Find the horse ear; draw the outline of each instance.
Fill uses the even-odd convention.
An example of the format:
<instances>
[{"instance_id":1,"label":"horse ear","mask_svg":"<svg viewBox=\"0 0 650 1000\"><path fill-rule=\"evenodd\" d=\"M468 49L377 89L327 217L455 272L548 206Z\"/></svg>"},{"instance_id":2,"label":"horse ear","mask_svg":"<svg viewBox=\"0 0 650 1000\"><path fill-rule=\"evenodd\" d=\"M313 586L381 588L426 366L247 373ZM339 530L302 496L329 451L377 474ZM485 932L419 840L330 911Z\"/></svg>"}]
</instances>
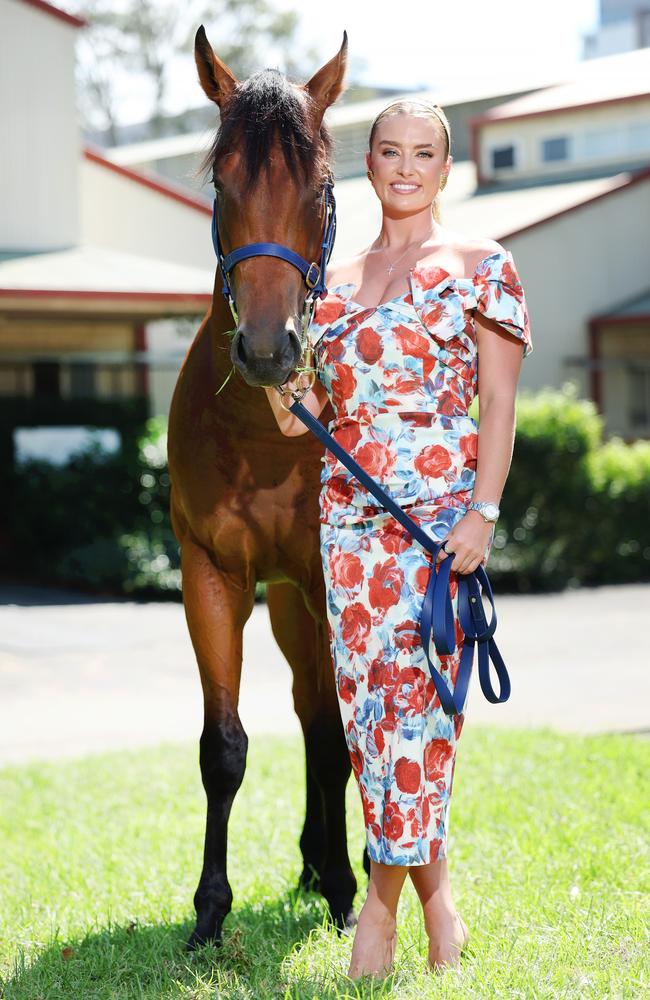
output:
<instances>
[{"instance_id":1,"label":"horse ear","mask_svg":"<svg viewBox=\"0 0 650 1000\"><path fill-rule=\"evenodd\" d=\"M222 105L230 96L238 81L228 66L215 55L209 42L203 25L196 31L194 53L200 82L206 96L222 109Z\"/></svg>"},{"instance_id":2,"label":"horse ear","mask_svg":"<svg viewBox=\"0 0 650 1000\"><path fill-rule=\"evenodd\" d=\"M343 40L340 50L332 59L319 69L303 87L308 92L319 109L322 115L329 106L335 102L344 90L345 78L347 63L347 33L344 29Z\"/></svg>"}]
</instances>

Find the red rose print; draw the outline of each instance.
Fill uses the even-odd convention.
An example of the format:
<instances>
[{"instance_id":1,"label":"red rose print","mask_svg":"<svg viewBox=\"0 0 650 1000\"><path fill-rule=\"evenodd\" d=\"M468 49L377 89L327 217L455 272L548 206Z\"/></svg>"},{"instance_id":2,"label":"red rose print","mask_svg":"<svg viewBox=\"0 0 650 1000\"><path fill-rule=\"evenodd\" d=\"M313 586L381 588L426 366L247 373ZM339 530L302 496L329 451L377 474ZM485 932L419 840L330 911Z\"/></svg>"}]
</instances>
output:
<instances>
[{"instance_id":1,"label":"red rose print","mask_svg":"<svg viewBox=\"0 0 650 1000\"><path fill-rule=\"evenodd\" d=\"M368 364L375 364L383 354L383 347L382 338L373 327L363 327L357 332L356 339L356 350L361 359Z\"/></svg>"},{"instance_id":2,"label":"red rose print","mask_svg":"<svg viewBox=\"0 0 650 1000\"><path fill-rule=\"evenodd\" d=\"M387 524L385 528L381 529L379 535L379 540L384 550L388 553L398 553L403 552L410 547L411 543L410 539L406 532L397 523L392 524Z\"/></svg>"},{"instance_id":3,"label":"red rose print","mask_svg":"<svg viewBox=\"0 0 650 1000\"><path fill-rule=\"evenodd\" d=\"M508 291L517 301L521 302L523 297L523 291L520 281L516 272L509 261L505 261L502 267L501 274L501 280L508 285Z\"/></svg>"},{"instance_id":4,"label":"red rose print","mask_svg":"<svg viewBox=\"0 0 650 1000\"><path fill-rule=\"evenodd\" d=\"M357 448L354 456L356 460L368 474L380 480L384 479L391 474L395 466L397 457L393 448L389 445L374 441L370 441Z\"/></svg>"},{"instance_id":5,"label":"red rose print","mask_svg":"<svg viewBox=\"0 0 650 1000\"><path fill-rule=\"evenodd\" d=\"M405 757L401 757L395 763L395 778L398 788L402 791L407 793L414 794L420 789L421 772L420 766L416 761L412 761Z\"/></svg>"},{"instance_id":6,"label":"red rose print","mask_svg":"<svg viewBox=\"0 0 650 1000\"><path fill-rule=\"evenodd\" d=\"M345 305L342 299L333 293L325 298L317 300L314 310L313 321L319 325L330 325L344 313L345 309Z\"/></svg>"},{"instance_id":7,"label":"red rose print","mask_svg":"<svg viewBox=\"0 0 650 1000\"><path fill-rule=\"evenodd\" d=\"M341 698L348 703L352 703L357 687L355 680L347 675L341 673L338 680L338 691Z\"/></svg>"},{"instance_id":8,"label":"red rose print","mask_svg":"<svg viewBox=\"0 0 650 1000\"><path fill-rule=\"evenodd\" d=\"M328 487L331 492L335 502L345 505L351 502L354 496L354 489L353 485L341 476L332 476L328 482Z\"/></svg>"},{"instance_id":9,"label":"red rose print","mask_svg":"<svg viewBox=\"0 0 650 1000\"><path fill-rule=\"evenodd\" d=\"M404 820L396 803L388 802L385 807L383 824L386 838L392 840L397 841L402 836L404 827Z\"/></svg>"},{"instance_id":10,"label":"red rose print","mask_svg":"<svg viewBox=\"0 0 650 1000\"><path fill-rule=\"evenodd\" d=\"M453 755L453 749L448 740L441 738L437 738L430 741L425 749L424 756L425 779L430 780L437 780L444 776L444 768Z\"/></svg>"},{"instance_id":11,"label":"red rose print","mask_svg":"<svg viewBox=\"0 0 650 1000\"><path fill-rule=\"evenodd\" d=\"M354 421L334 429L333 436L335 439L346 451L350 452L354 450L361 438L361 428L358 422Z\"/></svg>"},{"instance_id":12,"label":"red rose print","mask_svg":"<svg viewBox=\"0 0 650 1000\"><path fill-rule=\"evenodd\" d=\"M383 655L378 655L371 663L368 669L368 684L369 690L375 689L383 684L384 672L384 660Z\"/></svg>"},{"instance_id":13,"label":"red rose print","mask_svg":"<svg viewBox=\"0 0 650 1000\"><path fill-rule=\"evenodd\" d=\"M335 362L333 366L335 374L332 380L332 400L335 410L339 410L344 411L344 403L353 396L356 386L356 379L353 368L348 365L339 362Z\"/></svg>"},{"instance_id":14,"label":"red rose print","mask_svg":"<svg viewBox=\"0 0 650 1000\"><path fill-rule=\"evenodd\" d=\"M474 433L461 436L459 444L466 466L470 467L477 464L478 435Z\"/></svg>"},{"instance_id":15,"label":"red rose print","mask_svg":"<svg viewBox=\"0 0 650 1000\"><path fill-rule=\"evenodd\" d=\"M358 745L354 745L350 751L350 758L353 771L357 776L362 773L364 765L364 757L362 752Z\"/></svg>"},{"instance_id":16,"label":"red rose print","mask_svg":"<svg viewBox=\"0 0 650 1000\"><path fill-rule=\"evenodd\" d=\"M353 553L348 553L339 549L334 551L330 561L330 571L333 585L349 591L359 590L363 580L363 566L359 557Z\"/></svg>"},{"instance_id":17,"label":"red rose print","mask_svg":"<svg viewBox=\"0 0 650 1000\"><path fill-rule=\"evenodd\" d=\"M366 606L358 601L344 607L341 616L341 632L344 644L349 650L361 653L365 652L367 638L370 631L371 623L370 614Z\"/></svg>"},{"instance_id":18,"label":"red rose print","mask_svg":"<svg viewBox=\"0 0 650 1000\"><path fill-rule=\"evenodd\" d=\"M383 754L385 746L385 739L383 729L378 725L374 730L373 736L374 734L375 743L380 754Z\"/></svg>"},{"instance_id":19,"label":"red rose print","mask_svg":"<svg viewBox=\"0 0 650 1000\"><path fill-rule=\"evenodd\" d=\"M386 562L376 564L368 583L368 588L370 605L374 608L388 609L398 604L404 580L403 571L399 568L395 557L391 556Z\"/></svg>"},{"instance_id":20,"label":"red rose print","mask_svg":"<svg viewBox=\"0 0 650 1000\"><path fill-rule=\"evenodd\" d=\"M401 350L404 355L420 358L424 358L430 352L430 342L426 337L410 327L398 324L394 328L393 332L396 340L399 345Z\"/></svg>"},{"instance_id":21,"label":"red rose print","mask_svg":"<svg viewBox=\"0 0 650 1000\"><path fill-rule=\"evenodd\" d=\"M407 620L400 623L395 626L394 635L395 645L398 650L407 650L411 651L421 645L421 638L419 630L419 624L413 620ZM399 674L401 680L404 671Z\"/></svg>"},{"instance_id":22,"label":"red rose print","mask_svg":"<svg viewBox=\"0 0 650 1000\"><path fill-rule=\"evenodd\" d=\"M442 473L450 468L451 464L451 459L448 450L441 445L429 445L423 449L415 459L415 466L416 470L420 475L436 478L440 477Z\"/></svg>"},{"instance_id":23,"label":"red rose print","mask_svg":"<svg viewBox=\"0 0 650 1000\"><path fill-rule=\"evenodd\" d=\"M423 594L425 593L429 580L431 569L430 564L420 567L416 570L414 584L415 582L415 587L418 593Z\"/></svg>"}]
</instances>

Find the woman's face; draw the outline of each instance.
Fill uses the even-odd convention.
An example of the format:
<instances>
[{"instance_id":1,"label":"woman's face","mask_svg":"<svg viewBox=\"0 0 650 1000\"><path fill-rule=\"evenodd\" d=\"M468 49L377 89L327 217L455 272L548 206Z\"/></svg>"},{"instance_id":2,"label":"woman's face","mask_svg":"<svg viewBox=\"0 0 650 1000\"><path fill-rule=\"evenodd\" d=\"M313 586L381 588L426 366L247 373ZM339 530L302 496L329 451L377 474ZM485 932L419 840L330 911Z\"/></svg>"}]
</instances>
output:
<instances>
[{"instance_id":1,"label":"woman's face","mask_svg":"<svg viewBox=\"0 0 650 1000\"><path fill-rule=\"evenodd\" d=\"M367 166L374 172L373 185L380 200L385 207L395 209L398 213L416 211L429 207L438 191L442 174L447 173L451 165L452 157L445 158L445 139L440 130L427 118L400 112L385 119L376 127L371 151L366 153Z\"/></svg>"}]
</instances>

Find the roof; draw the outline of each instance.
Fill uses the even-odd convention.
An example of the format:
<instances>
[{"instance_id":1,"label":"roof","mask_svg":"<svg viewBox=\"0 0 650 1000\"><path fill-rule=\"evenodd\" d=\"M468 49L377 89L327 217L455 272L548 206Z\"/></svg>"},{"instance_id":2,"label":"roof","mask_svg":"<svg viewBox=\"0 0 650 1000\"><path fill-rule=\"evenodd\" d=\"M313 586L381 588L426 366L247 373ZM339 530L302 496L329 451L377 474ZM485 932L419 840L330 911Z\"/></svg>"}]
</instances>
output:
<instances>
[{"instance_id":1,"label":"roof","mask_svg":"<svg viewBox=\"0 0 650 1000\"><path fill-rule=\"evenodd\" d=\"M6 310L10 302L39 308L56 300L74 302L77 309L92 302L112 303L120 312L137 311L156 302L156 312L203 312L212 299L215 272L90 246L81 246L60 251L18 256L0 261L0 310Z\"/></svg>"},{"instance_id":2,"label":"roof","mask_svg":"<svg viewBox=\"0 0 650 1000\"><path fill-rule=\"evenodd\" d=\"M594 316L592 322L598 323L613 322L620 320L630 321L639 320L650 321L650 287L645 292L612 307L605 312Z\"/></svg>"},{"instance_id":3,"label":"roof","mask_svg":"<svg viewBox=\"0 0 650 1000\"><path fill-rule=\"evenodd\" d=\"M577 66L572 80L518 98L496 106L471 122L477 125L562 111L580 109L627 100L632 100L650 96L650 47L587 61Z\"/></svg>"},{"instance_id":4,"label":"roof","mask_svg":"<svg viewBox=\"0 0 650 1000\"><path fill-rule=\"evenodd\" d=\"M469 77L466 82L456 81L445 89L409 91L394 95L389 99L384 96L367 100L332 106L326 110L325 120L331 129L358 124L370 124L379 112L390 102L401 99L411 99L432 100L446 108L457 105L496 98L503 95L527 91L548 86L557 81L557 75L548 71L537 71L515 76L509 67L506 75L500 72L490 75L484 70L479 78ZM194 132L123 144L102 151L105 157L117 164L132 164L207 151L213 136L210 130L200 130ZM218 111L215 117L215 127L218 120Z\"/></svg>"},{"instance_id":5,"label":"roof","mask_svg":"<svg viewBox=\"0 0 650 1000\"><path fill-rule=\"evenodd\" d=\"M472 161L454 162L442 200L442 220L444 225L457 232L481 236L503 242L534 227L551 222L564 214L638 183L650 183L650 168L636 171L626 171L610 176L553 183L547 182L508 190L496 189L476 194L476 168ZM375 238L381 221L381 215L378 202L365 177L338 181L334 189L338 211L338 217L335 258L341 260L358 252Z\"/></svg>"},{"instance_id":6,"label":"roof","mask_svg":"<svg viewBox=\"0 0 650 1000\"><path fill-rule=\"evenodd\" d=\"M84 27L89 23L84 19L68 13L44 0L21 0L22 3L35 8L43 12L76 28Z\"/></svg>"}]
</instances>

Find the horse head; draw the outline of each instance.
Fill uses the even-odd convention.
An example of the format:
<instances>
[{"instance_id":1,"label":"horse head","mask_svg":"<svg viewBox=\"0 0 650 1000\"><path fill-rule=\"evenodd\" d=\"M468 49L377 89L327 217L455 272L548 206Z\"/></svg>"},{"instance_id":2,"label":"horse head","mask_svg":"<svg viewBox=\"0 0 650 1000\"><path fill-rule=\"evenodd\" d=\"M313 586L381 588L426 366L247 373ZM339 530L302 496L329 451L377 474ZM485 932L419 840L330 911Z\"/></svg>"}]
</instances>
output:
<instances>
[{"instance_id":1,"label":"horse head","mask_svg":"<svg viewBox=\"0 0 650 1000\"><path fill-rule=\"evenodd\" d=\"M313 308L313 296L307 301L316 278L324 290L323 236L326 230L332 178L330 163L332 136L323 119L325 111L343 92L347 55L347 33L339 52L302 85L291 82L278 69L265 69L243 81L238 81L228 66L216 56L201 25L195 38L195 59L203 91L220 109L220 126L204 165L211 170L215 191L213 230L223 284L235 321L230 351L233 364L250 386L282 385L299 363L303 353L305 320Z\"/></svg>"}]
</instances>

